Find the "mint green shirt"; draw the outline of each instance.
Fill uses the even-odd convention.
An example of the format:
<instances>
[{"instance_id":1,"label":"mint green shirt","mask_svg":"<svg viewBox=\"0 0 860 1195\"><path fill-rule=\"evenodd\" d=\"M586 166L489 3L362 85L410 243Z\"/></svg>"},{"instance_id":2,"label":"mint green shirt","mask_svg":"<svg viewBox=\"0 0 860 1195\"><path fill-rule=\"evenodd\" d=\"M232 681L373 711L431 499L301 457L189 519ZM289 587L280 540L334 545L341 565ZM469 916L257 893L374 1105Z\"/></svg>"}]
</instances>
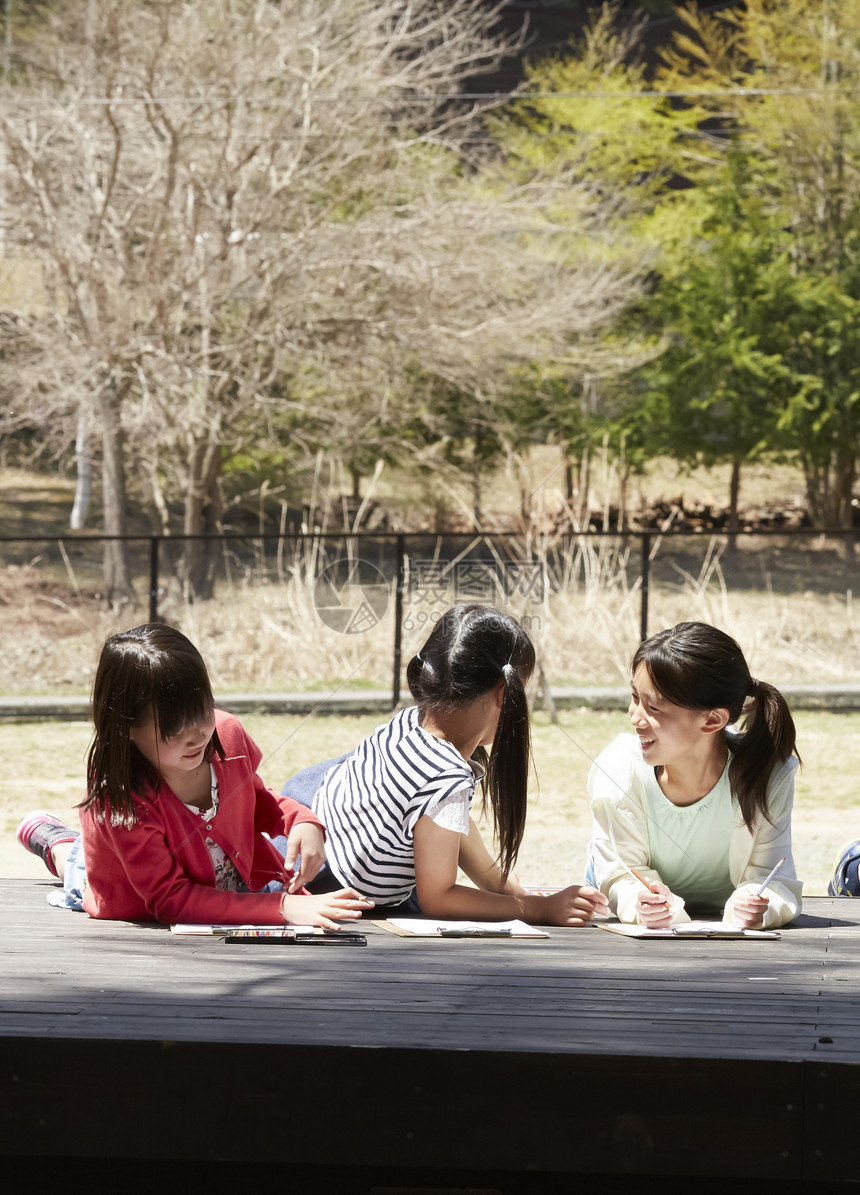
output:
<instances>
[{"instance_id":1,"label":"mint green shirt","mask_svg":"<svg viewBox=\"0 0 860 1195\"><path fill-rule=\"evenodd\" d=\"M681 807L670 802L661 789L653 769L649 768L643 784L650 851L650 865L672 891L683 893L688 910L705 911L721 910L735 887L730 877L729 848L737 812L730 789L727 765L714 788L695 804Z\"/></svg>"}]
</instances>

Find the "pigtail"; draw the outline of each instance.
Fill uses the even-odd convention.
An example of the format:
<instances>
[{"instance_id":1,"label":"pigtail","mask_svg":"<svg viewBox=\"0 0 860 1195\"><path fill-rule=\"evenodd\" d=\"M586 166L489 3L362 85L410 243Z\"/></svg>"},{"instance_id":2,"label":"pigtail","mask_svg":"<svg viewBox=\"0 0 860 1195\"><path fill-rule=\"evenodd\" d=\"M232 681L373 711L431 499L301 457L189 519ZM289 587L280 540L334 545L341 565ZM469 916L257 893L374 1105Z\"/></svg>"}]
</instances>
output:
<instances>
[{"instance_id":1,"label":"pigtail","mask_svg":"<svg viewBox=\"0 0 860 1195\"><path fill-rule=\"evenodd\" d=\"M424 669L428 664L419 651L408 663L406 671L407 684L411 694L417 703L421 705L421 697L425 690L424 677Z\"/></svg>"},{"instance_id":2,"label":"pigtail","mask_svg":"<svg viewBox=\"0 0 860 1195\"><path fill-rule=\"evenodd\" d=\"M514 864L523 836L527 805L527 787L530 753L530 720L525 688L535 664L535 649L527 633L511 615L490 607L473 604L452 606L439 620L419 652L408 662L406 675L409 689L420 711L439 710L451 713L493 690L503 681L502 705L490 753L480 746L471 758L484 769L483 800L490 807L499 848L498 863L506 879Z\"/></svg>"},{"instance_id":3,"label":"pigtail","mask_svg":"<svg viewBox=\"0 0 860 1195\"><path fill-rule=\"evenodd\" d=\"M524 833L527 809L527 789L530 755L530 722L528 701L522 678L511 665L503 667L504 689L499 720L486 768L485 799L489 800L499 852L499 865L505 880L514 866Z\"/></svg>"},{"instance_id":4,"label":"pigtail","mask_svg":"<svg viewBox=\"0 0 860 1195\"><path fill-rule=\"evenodd\" d=\"M741 737L732 744L733 757L729 770L730 785L739 805L746 826L751 830L758 814L770 820L767 804L767 788L771 773L776 765L797 754L795 725L788 706L783 696L774 686L750 677L751 701L745 706Z\"/></svg>"}]
</instances>

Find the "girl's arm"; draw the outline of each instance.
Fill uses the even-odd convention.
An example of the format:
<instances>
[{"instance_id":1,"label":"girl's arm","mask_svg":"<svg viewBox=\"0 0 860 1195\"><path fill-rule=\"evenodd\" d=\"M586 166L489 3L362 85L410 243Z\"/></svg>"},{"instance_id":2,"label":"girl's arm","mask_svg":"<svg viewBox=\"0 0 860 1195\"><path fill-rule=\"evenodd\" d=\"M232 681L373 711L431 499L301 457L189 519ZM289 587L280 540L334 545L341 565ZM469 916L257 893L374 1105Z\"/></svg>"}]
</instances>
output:
<instances>
[{"instance_id":1,"label":"girl's arm","mask_svg":"<svg viewBox=\"0 0 860 1195\"><path fill-rule=\"evenodd\" d=\"M466 842L465 855L470 867L486 879L493 878L493 864L488 874L485 862L489 855L482 843L478 850L473 833L479 839L477 829L471 821L468 837L442 827L425 815L417 821L414 831L414 853L417 897L422 910L427 916L452 919L502 920L521 919L533 924L582 925L591 919L595 912L604 912L609 907L606 899L593 888L573 886L551 896L532 896L519 892L474 889L457 883L457 873L461 860L461 844ZM471 879L478 880L464 867Z\"/></svg>"},{"instance_id":2,"label":"girl's arm","mask_svg":"<svg viewBox=\"0 0 860 1195\"><path fill-rule=\"evenodd\" d=\"M689 920L681 898L670 892L657 871L651 867L647 840L640 834L637 819L631 816L621 817L617 802L596 798L592 800L593 821L592 836L588 846L589 873L609 899L612 910L622 922L642 924L649 928L664 928L670 924ZM626 868L636 869L651 888L652 895Z\"/></svg>"},{"instance_id":3,"label":"girl's arm","mask_svg":"<svg viewBox=\"0 0 860 1195\"><path fill-rule=\"evenodd\" d=\"M511 875L504 879L498 863L493 859L484 843L474 819L469 817L469 835L461 835L459 847L459 866L478 888L488 892L524 895L524 889Z\"/></svg>"},{"instance_id":4,"label":"girl's arm","mask_svg":"<svg viewBox=\"0 0 860 1195\"><path fill-rule=\"evenodd\" d=\"M768 809L771 821L761 817L755 827L752 846L741 870L733 857L736 848L750 841L746 827L736 829L730 857L730 868L736 889L725 905L724 919L752 927L774 928L786 924L799 915L802 907L802 882L797 879L791 844L791 821L794 793L794 776L798 762L793 757L775 768L768 789ZM775 865L785 855L785 862L768 886L762 898L755 900L753 895Z\"/></svg>"},{"instance_id":5,"label":"girl's arm","mask_svg":"<svg viewBox=\"0 0 860 1195\"><path fill-rule=\"evenodd\" d=\"M186 922L226 924L248 923L277 925L287 921L331 927L333 917L353 919L369 906L354 892L346 889L323 898L264 891L252 892L223 891L215 887L211 860L197 829L196 819L165 792L163 802L136 801L136 821L132 827L114 825L108 815L100 823L92 810L83 811L81 819L89 884L84 898L85 910L92 916L123 920L151 919L165 923ZM254 807L248 785L229 791L229 814L238 812L240 825L247 823L248 832L241 840L241 851L252 853ZM225 850L231 844L223 839Z\"/></svg>"},{"instance_id":6,"label":"girl's arm","mask_svg":"<svg viewBox=\"0 0 860 1195\"><path fill-rule=\"evenodd\" d=\"M591 838L587 850L588 864L587 875L608 898L612 910L622 922L644 924L651 928L661 928L665 925L690 920L683 907L683 900L670 892L655 869L651 868L646 815L642 801L641 786L632 764L639 747L631 735L625 734L617 737L598 757L590 771L587 784L593 818ZM651 886L657 888L656 900L651 901L644 887L629 871L631 867L635 868ZM665 909L667 898L673 913L667 918Z\"/></svg>"},{"instance_id":7,"label":"girl's arm","mask_svg":"<svg viewBox=\"0 0 860 1195\"><path fill-rule=\"evenodd\" d=\"M154 920L167 924L183 922L227 924L246 923L276 925L282 923L281 905L284 894L277 892L242 893L217 889L212 881L211 863L195 837L189 834L177 843L169 839L169 832L155 810L141 802L137 809L138 819L133 827L113 826L108 815L101 823L87 810L81 816L89 887L85 895L85 909L92 916L121 920L136 919Z\"/></svg>"}]
</instances>

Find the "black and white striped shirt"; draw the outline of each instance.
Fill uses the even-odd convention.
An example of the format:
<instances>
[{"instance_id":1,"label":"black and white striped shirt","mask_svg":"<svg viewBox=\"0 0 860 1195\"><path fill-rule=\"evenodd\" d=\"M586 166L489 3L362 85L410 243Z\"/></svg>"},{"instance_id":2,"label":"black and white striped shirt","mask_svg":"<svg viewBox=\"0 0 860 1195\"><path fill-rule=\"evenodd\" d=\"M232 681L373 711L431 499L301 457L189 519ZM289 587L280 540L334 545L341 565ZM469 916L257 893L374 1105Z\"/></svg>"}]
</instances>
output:
<instances>
[{"instance_id":1,"label":"black and white striped shirt","mask_svg":"<svg viewBox=\"0 0 860 1195\"><path fill-rule=\"evenodd\" d=\"M424 731L420 726L417 707L409 707L375 730L349 757L330 771L314 798L313 810L326 826L326 862L340 881L381 903L395 904L407 898L415 887L413 831L419 819L455 793L463 793L467 808L471 801L478 775L453 745ZM463 831L469 830L466 816Z\"/></svg>"}]
</instances>

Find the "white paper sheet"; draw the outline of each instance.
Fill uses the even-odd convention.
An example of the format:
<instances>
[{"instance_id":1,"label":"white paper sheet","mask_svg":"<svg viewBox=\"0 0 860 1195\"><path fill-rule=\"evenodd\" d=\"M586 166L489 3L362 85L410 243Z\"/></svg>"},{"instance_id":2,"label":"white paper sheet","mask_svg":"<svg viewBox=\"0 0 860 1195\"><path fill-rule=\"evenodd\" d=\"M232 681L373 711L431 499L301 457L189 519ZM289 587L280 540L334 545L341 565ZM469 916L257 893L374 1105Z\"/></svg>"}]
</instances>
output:
<instances>
[{"instance_id":1,"label":"white paper sheet","mask_svg":"<svg viewBox=\"0 0 860 1195\"><path fill-rule=\"evenodd\" d=\"M504 922L458 921L443 921L432 918L405 918L401 919L389 918L388 923L402 933L410 936L429 937L447 936L442 932L467 938L471 936L504 937L508 936L544 938L550 935L545 931L519 920L513 920Z\"/></svg>"}]
</instances>

